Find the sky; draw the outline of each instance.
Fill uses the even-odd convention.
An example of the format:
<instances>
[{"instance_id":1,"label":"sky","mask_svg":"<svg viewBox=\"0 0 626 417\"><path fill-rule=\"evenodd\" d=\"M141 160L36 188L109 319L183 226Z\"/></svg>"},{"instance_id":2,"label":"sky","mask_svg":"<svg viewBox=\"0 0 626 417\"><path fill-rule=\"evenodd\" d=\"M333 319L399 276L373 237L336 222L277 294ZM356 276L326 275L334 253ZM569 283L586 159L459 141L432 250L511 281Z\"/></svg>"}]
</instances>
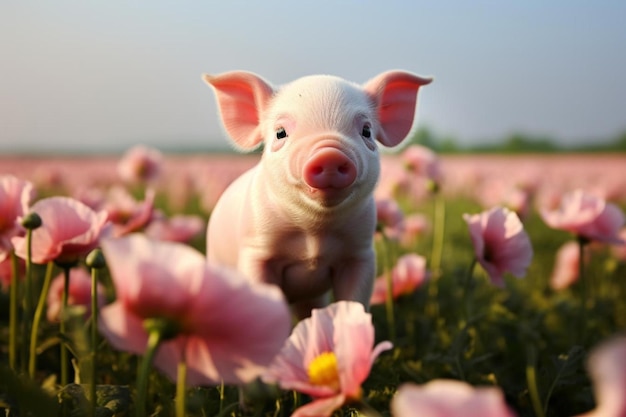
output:
<instances>
[{"instance_id":1,"label":"sky","mask_svg":"<svg viewBox=\"0 0 626 417\"><path fill-rule=\"evenodd\" d=\"M416 126L426 126L438 135L453 137L461 146L495 142L513 133L552 137L562 145L582 144L593 140L614 138L626 128L626 1L555 0L551 1L474 0L410 1L327 0L142 1L109 0L105 2L32 0L22 1L7 0L0 5L0 153L23 152L118 152L140 143L162 149L207 151L229 146L219 118L213 92L200 78L203 73L215 74L233 70L253 71L277 86L309 74L333 74L360 84L388 69L401 69L435 78L433 83L420 90Z\"/></svg>"}]
</instances>

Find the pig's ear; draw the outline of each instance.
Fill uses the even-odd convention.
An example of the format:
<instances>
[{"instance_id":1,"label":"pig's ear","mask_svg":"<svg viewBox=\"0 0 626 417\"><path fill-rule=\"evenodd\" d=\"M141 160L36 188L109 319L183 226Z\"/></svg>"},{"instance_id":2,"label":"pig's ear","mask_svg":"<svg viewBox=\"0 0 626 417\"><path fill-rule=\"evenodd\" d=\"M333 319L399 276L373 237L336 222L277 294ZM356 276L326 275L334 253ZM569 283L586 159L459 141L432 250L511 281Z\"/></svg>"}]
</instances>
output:
<instances>
[{"instance_id":1,"label":"pig's ear","mask_svg":"<svg viewBox=\"0 0 626 417\"><path fill-rule=\"evenodd\" d=\"M418 76L408 72L400 71L387 71L370 80L364 86L364 90L373 99L381 127L381 131L376 139L384 145L391 147L398 145L409 133L413 124L417 102L417 94L419 87L429 84L433 79Z\"/></svg>"},{"instance_id":2,"label":"pig's ear","mask_svg":"<svg viewBox=\"0 0 626 417\"><path fill-rule=\"evenodd\" d=\"M225 129L237 146L243 150L254 150L263 140L261 129L259 125L260 117L273 93L273 88L262 78L252 73L240 71L235 71L213 76L204 73L203 80L215 89L219 109Z\"/></svg>"}]
</instances>

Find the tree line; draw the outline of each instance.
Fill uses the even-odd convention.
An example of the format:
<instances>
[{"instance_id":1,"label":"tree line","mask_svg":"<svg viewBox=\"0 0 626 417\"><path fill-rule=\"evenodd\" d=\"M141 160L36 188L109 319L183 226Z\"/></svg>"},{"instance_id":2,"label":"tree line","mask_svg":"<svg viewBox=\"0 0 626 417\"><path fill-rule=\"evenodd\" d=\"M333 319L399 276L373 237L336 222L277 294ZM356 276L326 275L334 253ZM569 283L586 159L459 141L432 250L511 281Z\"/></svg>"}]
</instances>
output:
<instances>
[{"instance_id":1,"label":"tree line","mask_svg":"<svg viewBox=\"0 0 626 417\"><path fill-rule=\"evenodd\" d=\"M565 145L550 137L532 135L521 133L512 133L500 141L487 143L480 143L469 145L462 145L454 138L450 136L440 136L427 127L419 127L407 142L407 146L411 144L419 144L427 147L438 153L450 154L461 153L546 153L569 152L626 152L626 130L612 138L600 139L591 139L582 144L572 145Z\"/></svg>"}]
</instances>

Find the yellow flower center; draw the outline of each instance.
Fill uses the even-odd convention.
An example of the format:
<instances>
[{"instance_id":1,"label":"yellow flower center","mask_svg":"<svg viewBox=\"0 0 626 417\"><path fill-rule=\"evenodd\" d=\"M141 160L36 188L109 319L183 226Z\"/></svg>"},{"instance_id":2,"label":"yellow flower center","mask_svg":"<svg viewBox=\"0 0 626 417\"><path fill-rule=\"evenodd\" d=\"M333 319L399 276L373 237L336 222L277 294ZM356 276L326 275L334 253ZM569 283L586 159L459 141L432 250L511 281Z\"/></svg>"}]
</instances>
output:
<instances>
[{"instance_id":1,"label":"yellow flower center","mask_svg":"<svg viewBox=\"0 0 626 417\"><path fill-rule=\"evenodd\" d=\"M309 382L314 385L320 385L333 387L334 389L338 389L340 385L339 376L337 366L337 358L333 352L325 352L314 358L309 365L308 370Z\"/></svg>"}]
</instances>

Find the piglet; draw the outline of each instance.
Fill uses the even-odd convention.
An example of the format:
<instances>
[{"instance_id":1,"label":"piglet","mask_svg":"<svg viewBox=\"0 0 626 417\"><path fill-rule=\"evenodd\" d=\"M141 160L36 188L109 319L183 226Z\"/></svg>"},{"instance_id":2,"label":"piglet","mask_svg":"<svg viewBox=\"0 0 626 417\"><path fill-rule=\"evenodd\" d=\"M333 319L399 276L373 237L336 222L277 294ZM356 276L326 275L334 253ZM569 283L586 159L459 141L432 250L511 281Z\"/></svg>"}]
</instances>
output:
<instances>
[{"instance_id":1,"label":"piglet","mask_svg":"<svg viewBox=\"0 0 626 417\"><path fill-rule=\"evenodd\" d=\"M304 77L277 89L254 73L235 71L216 75L203 75L204 80L214 89L225 130L240 150L249 151L263 144L263 153L259 163L234 181L223 193L210 216L207 235L207 254L209 262L235 267L251 279L279 285L299 318L309 316L311 309L327 305L331 291L335 300L351 300L360 302L368 309L376 269L372 238L376 225L376 209L372 194L379 176L380 164L377 142L388 147L397 146L412 129L417 102L418 89L432 81L405 71L386 71L361 86L333 76L319 75Z\"/></svg>"}]
</instances>

